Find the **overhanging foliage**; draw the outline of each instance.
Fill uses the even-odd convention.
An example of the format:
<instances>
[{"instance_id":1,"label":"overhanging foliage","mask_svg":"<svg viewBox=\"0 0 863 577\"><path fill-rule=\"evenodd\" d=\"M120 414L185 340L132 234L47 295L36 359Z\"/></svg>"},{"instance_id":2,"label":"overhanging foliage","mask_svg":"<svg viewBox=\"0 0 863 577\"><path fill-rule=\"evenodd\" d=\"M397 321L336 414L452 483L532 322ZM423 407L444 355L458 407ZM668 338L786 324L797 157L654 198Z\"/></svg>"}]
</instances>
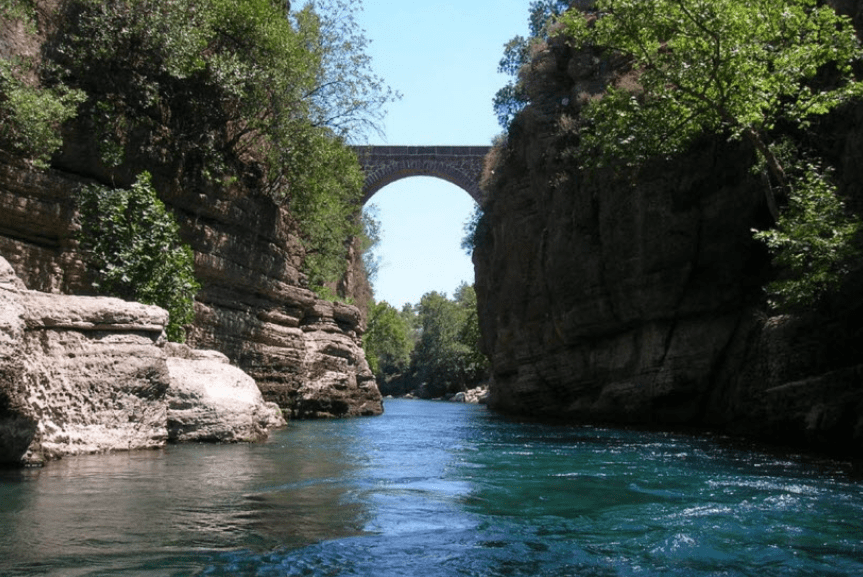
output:
<instances>
[{"instance_id":1,"label":"overhanging foliage","mask_svg":"<svg viewBox=\"0 0 863 577\"><path fill-rule=\"evenodd\" d=\"M771 286L778 304L800 305L814 302L840 280L849 257L857 253L852 244L859 222L843 211L826 166L805 149L805 135L815 119L863 95L863 84L855 77L854 68L863 54L850 21L815 0L598 0L588 13L572 10L562 17L569 40L580 50L601 50L629 61L628 85L610 85L604 97L588 101L580 114L580 159L585 168L623 163L635 167L657 157L667 158L679 154L703 134L717 134L749 143L759 156L753 167L763 170L765 200L779 226L775 232L757 235L773 249L785 280ZM777 144L795 152L784 159ZM831 207L827 210L800 210L801 206ZM813 251L808 248L822 246L827 242L830 250ZM780 205L790 207L780 215ZM818 281L806 282L814 274Z\"/></svg>"}]
</instances>

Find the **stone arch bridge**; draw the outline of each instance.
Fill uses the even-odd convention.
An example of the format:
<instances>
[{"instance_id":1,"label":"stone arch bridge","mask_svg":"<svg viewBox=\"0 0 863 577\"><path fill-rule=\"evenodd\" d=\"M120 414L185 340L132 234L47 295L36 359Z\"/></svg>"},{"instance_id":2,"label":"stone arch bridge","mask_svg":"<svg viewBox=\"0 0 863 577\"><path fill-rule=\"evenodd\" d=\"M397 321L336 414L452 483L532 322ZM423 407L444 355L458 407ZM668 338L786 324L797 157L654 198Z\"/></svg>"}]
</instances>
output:
<instances>
[{"instance_id":1,"label":"stone arch bridge","mask_svg":"<svg viewBox=\"0 0 863 577\"><path fill-rule=\"evenodd\" d=\"M484 160L491 147L487 146L354 146L366 177L362 202L364 204L383 187L403 178L414 176L428 176L440 178L458 186L464 190L478 203L483 203L483 193L479 186Z\"/></svg>"}]
</instances>

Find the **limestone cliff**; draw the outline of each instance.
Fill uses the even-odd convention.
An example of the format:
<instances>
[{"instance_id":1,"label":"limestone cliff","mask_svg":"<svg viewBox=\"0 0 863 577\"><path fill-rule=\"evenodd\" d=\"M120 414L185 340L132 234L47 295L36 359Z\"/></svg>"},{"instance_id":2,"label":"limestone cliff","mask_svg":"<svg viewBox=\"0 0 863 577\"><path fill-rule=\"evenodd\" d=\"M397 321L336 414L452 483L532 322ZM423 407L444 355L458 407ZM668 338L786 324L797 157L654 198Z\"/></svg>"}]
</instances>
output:
<instances>
[{"instance_id":1,"label":"limestone cliff","mask_svg":"<svg viewBox=\"0 0 863 577\"><path fill-rule=\"evenodd\" d=\"M63 127L63 147L52 160L51 170L37 170L19 159L0 152L0 256L5 256L30 289L55 293L91 294L89 274L78 252L74 226L76 189L89 182L128 187L142 170L150 172L159 195L181 224L181 235L194 251L195 273L203 287L196 300L196 318L187 338L190 346L217 350L255 379L267 399L278 403L289 417L335 417L379 414L382 410L381 398L361 347L362 311L357 307L320 300L307 286L300 268L305 254L297 233L297 224L286 209L260 192L260 166L238 161L238 176L228 183L205 177L193 151L186 155L168 149L171 126L159 124L155 129L161 138L141 144L138 132L126 135L128 148L120 166L106 166L100 157L101 138L92 118L82 115ZM51 43L49 34L56 24L55 2L34 2L39 15L38 33L30 34L21 22L0 20L0 57L9 58L25 55L38 58ZM364 276L352 274L343 279L342 293L363 303Z\"/></svg>"},{"instance_id":2,"label":"limestone cliff","mask_svg":"<svg viewBox=\"0 0 863 577\"><path fill-rule=\"evenodd\" d=\"M745 168L750 165L752 151L707 138L683 157L632 172L579 172L573 153L577 139L574 120L579 100L602 89L606 65L588 54L575 54L563 42L554 42L532 63L534 102L515 121L508 139L490 157L485 233L478 238L474 259L483 345L493 364L490 406L507 412L585 422L670 426L705 427L848 454L863 455L863 366L860 358L863 309L859 283L851 282L831 313L798 318L769 316L761 288L770 270L764 248L752 240L751 229L767 222L759 183ZM824 147L838 161L845 193L859 193L863 108L844 109Z\"/></svg>"},{"instance_id":3,"label":"limestone cliff","mask_svg":"<svg viewBox=\"0 0 863 577\"><path fill-rule=\"evenodd\" d=\"M187 340L192 347L218 350L255 379L267 399L278 403L289 416L297 418L336 417L379 414L382 410L381 398L359 342L363 319L355 306L319 300L311 290L300 287L302 276L298 270L302 250L290 228L287 212L265 197L255 197L235 188L201 184L197 189L163 187L165 202L173 208L182 226L182 235L195 251L195 272L203 287L196 301L196 320ZM40 291L78 294L90 292L86 268L78 254L74 226L74 193L86 180L66 170L35 170L19 160L0 154L0 255L5 256L29 288Z\"/></svg>"}]
</instances>

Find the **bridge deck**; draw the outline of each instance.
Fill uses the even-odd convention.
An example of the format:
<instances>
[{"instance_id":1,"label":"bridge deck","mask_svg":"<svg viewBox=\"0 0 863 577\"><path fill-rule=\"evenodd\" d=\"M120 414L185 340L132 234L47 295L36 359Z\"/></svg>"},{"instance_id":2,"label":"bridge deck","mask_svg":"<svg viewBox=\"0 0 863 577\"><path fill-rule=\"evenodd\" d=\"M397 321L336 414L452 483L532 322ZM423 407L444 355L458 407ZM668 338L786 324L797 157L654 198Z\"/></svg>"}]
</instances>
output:
<instances>
[{"instance_id":1,"label":"bridge deck","mask_svg":"<svg viewBox=\"0 0 863 577\"><path fill-rule=\"evenodd\" d=\"M359 145L352 148L361 156L373 155L374 156L399 156L403 157L412 156L424 156L428 155L439 156L485 156L490 150L491 146L413 146L391 145Z\"/></svg>"}]
</instances>

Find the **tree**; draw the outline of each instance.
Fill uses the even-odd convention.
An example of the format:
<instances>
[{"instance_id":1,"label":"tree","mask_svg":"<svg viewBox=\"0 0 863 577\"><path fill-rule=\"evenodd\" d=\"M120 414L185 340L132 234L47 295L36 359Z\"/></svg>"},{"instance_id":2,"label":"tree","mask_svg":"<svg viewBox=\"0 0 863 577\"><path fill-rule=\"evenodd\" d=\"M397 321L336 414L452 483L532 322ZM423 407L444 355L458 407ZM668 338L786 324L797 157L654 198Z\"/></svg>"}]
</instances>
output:
<instances>
[{"instance_id":1,"label":"tree","mask_svg":"<svg viewBox=\"0 0 863 577\"><path fill-rule=\"evenodd\" d=\"M529 37L515 36L504 45L504 53L498 65L498 72L509 75L511 80L494 95L493 108L499 123L503 128L507 128L515 116L528 102L524 81L520 74L522 67L530 61L531 47L549 37L550 23L570 6L572 0L535 0L530 4L529 15Z\"/></svg>"},{"instance_id":2,"label":"tree","mask_svg":"<svg viewBox=\"0 0 863 577\"><path fill-rule=\"evenodd\" d=\"M487 224L484 219L484 212L481 205L476 204L469 218L464 224L463 230L465 235L462 239L460 246L470 257L476 248L478 243L481 242L487 232Z\"/></svg>"},{"instance_id":3,"label":"tree","mask_svg":"<svg viewBox=\"0 0 863 577\"><path fill-rule=\"evenodd\" d=\"M423 295L418 306L418 319L421 324L421 332L411 360L411 369L417 384L425 384L429 395L435 397L464 390L470 385L481 381L487 374L488 362L478 349L478 319L476 313L476 296L472 286L462 284L456 291L455 300L448 299L446 295L434 291Z\"/></svg>"},{"instance_id":4,"label":"tree","mask_svg":"<svg viewBox=\"0 0 863 577\"><path fill-rule=\"evenodd\" d=\"M764 195L780 231L809 236L809 246L823 241L845 244L854 234L832 234L858 225L840 209L829 213L833 221L817 228L805 225L812 211L789 211L780 219L777 200L783 203L836 195L823 162L803 160L813 152L803 149L804 135L815 118L863 94L863 85L854 78L853 63L860 60L861 50L850 21L815 0L643 0L598 0L590 16L572 10L562 18L574 46L584 50L600 49L627 58L638 84L634 90L612 85L602 98L588 102L582 111L581 154L584 166L600 166L622 162L636 167L651 158L679 155L699 136L712 133L747 142L757 153L758 165L765 177ZM817 283L798 283L794 302L811 302L837 281L842 259L850 253L837 247L820 253L824 261L815 268L832 271ZM776 259L791 268L792 276L798 279L812 269L799 257ZM772 235L771 246L779 251L796 249ZM792 151L787 161L780 150ZM780 132L792 138L777 139Z\"/></svg>"},{"instance_id":5,"label":"tree","mask_svg":"<svg viewBox=\"0 0 863 577\"><path fill-rule=\"evenodd\" d=\"M393 307L385 301L371 305L369 313L368 327L363 337L363 346L371 368L379 380L383 380L388 375L400 374L407 370L414 344L410 334L410 328L402 315Z\"/></svg>"},{"instance_id":6,"label":"tree","mask_svg":"<svg viewBox=\"0 0 863 577\"><path fill-rule=\"evenodd\" d=\"M38 167L47 167L52 155L62 144L60 128L63 123L75 117L78 105L86 98L83 93L63 85L52 88L40 86L36 80L37 65L34 60L21 57L0 58L0 148L28 158ZM36 15L33 3L20 0L0 0L0 23L17 21L22 22L25 33L34 33Z\"/></svg>"},{"instance_id":7,"label":"tree","mask_svg":"<svg viewBox=\"0 0 863 577\"><path fill-rule=\"evenodd\" d=\"M370 311L368 326L363 342L367 358L378 379L382 392L398 395L413 391L422 396L434 398L462 391L488 377L489 361L479 350L479 327L475 292L473 287L464 283L456 290L454 300L436 291L426 293L416 305L405 304L402 310L398 311L385 302L373 304Z\"/></svg>"},{"instance_id":8,"label":"tree","mask_svg":"<svg viewBox=\"0 0 863 577\"><path fill-rule=\"evenodd\" d=\"M363 268L370 283L373 283L376 278L380 268L380 256L375 252L381 241L382 227L379 217L379 210L376 204L368 204L363 207L361 218L362 230L360 247L362 254Z\"/></svg>"},{"instance_id":9,"label":"tree","mask_svg":"<svg viewBox=\"0 0 863 577\"><path fill-rule=\"evenodd\" d=\"M846 214L843 204L835 194L835 187L830 181L829 173L811 165L806 170L804 186L798 186L791 196L787 207L780 216L776 228L756 232L755 237L765 242L775 255L775 261L783 273L768 285L774 308L802 309L810 305L815 297L829 291L841 276L850 271L849 265L859 253L854 241L861 229L860 221Z\"/></svg>"},{"instance_id":10,"label":"tree","mask_svg":"<svg viewBox=\"0 0 863 577\"><path fill-rule=\"evenodd\" d=\"M316 36L308 45L311 52L320 62L314 85L306 94L311 104L311 117L316 125L329 127L338 135L349 140L356 140L370 131L380 134L386 104L402 98L400 94L394 91L372 70L371 59L366 50L370 42L357 24L355 13L362 10L362 2L358 0L310 0L300 13L314 21L317 32Z\"/></svg>"},{"instance_id":11,"label":"tree","mask_svg":"<svg viewBox=\"0 0 863 577\"><path fill-rule=\"evenodd\" d=\"M345 140L376 124L393 93L372 73L364 48L368 45L352 18L359 3L323 0L286 13L284 1L265 0L66 0L47 54L51 63L42 73L47 86L70 86L88 94L82 110L86 131L94 133L103 165L128 170L127 162L171 162L210 181L255 180L253 187L290 208L306 250L304 268L312 289L336 282L345 270L349 239L361 231L355 213L364 180L357 159Z\"/></svg>"},{"instance_id":12,"label":"tree","mask_svg":"<svg viewBox=\"0 0 863 577\"><path fill-rule=\"evenodd\" d=\"M409 331L409 336L412 343L413 348L419 340L421 332L421 325L418 313L418 306L410 303L405 303L402 308L399 314L404 321Z\"/></svg>"},{"instance_id":13,"label":"tree","mask_svg":"<svg viewBox=\"0 0 863 577\"><path fill-rule=\"evenodd\" d=\"M463 283L457 288L454 296L456 302L463 312L463 319L458 334L458 341L465 347L466 351L462 360L469 380L476 381L485 378L488 373L490 366L489 360L480 349L480 342L481 336L479 322L477 298L474 286Z\"/></svg>"},{"instance_id":14,"label":"tree","mask_svg":"<svg viewBox=\"0 0 863 577\"><path fill-rule=\"evenodd\" d=\"M421 325L421 333L412 358L412 370L418 383L427 385L429 396L434 397L442 396L449 392L456 392L464 388L464 381L460 358L466 351L457 338L462 323L461 312L455 303L447 298L445 294L434 291L424 294L418 305L418 315Z\"/></svg>"}]
</instances>

